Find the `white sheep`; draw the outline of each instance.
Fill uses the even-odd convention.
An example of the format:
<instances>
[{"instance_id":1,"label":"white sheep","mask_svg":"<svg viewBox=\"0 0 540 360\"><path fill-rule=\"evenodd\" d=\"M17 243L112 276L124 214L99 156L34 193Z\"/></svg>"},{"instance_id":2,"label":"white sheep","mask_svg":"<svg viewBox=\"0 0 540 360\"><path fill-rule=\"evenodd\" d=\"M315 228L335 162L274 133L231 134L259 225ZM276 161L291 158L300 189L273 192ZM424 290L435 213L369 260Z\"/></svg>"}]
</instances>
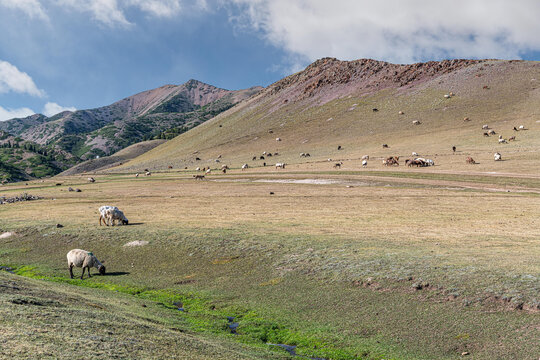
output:
<instances>
[{"instance_id":1,"label":"white sheep","mask_svg":"<svg viewBox=\"0 0 540 360\"><path fill-rule=\"evenodd\" d=\"M194 170L199 171L201 170L200 167L198 167Z\"/></svg>"},{"instance_id":2,"label":"white sheep","mask_svg":"<svg viewBox=\"0 0 540 360\"><path fill-rule=\"evenodd\" d=\"M279 138L276 138L276 141L279 141L277 142L281 141L281 138L277 137Z\"/></svg>"},{"instance_id":3,"label":"white sheep","mask_svg":"<svg viewBox=\"0 0 540 360\"><path fill-rule=\"evenodd\" d=\"M499 137L498 142L500 143L504 143L508 142L501 136L503 135L499 135Z\"/></svg>"},{"instance_id":4,"label":"white sheep","mask_svg":"<svg viewBox=\"0 0 540 360\"><path fill-rule=\"evenodd\" d=\"M286 165L285 163L277 163L275 164L276 168L276 169L280 168L284 169Z\"/></svg>"},{"instance_id":5,"label":"white sheep","mask_svg":"<svg viewBox=\"0 0 540 360\"><path fill-rule=\"evenodd\" d=\"M78 267L82 267L81 279L83 279L85 269L88 269L88 277L91 278L90 270L91 266L97 268L100 274L104 275L106 270L104 265L99 261L93 253L84 250L78 249L72 249L67 254L68 265L71 279L73 279L73 270L72 270L74 266Z\"/></svg>"},{"instance_id":6,"label":"white sheep","mask_svg":"<svg viewBox=\"0 0 540 360\"><path fill-rule=\"evenodd\" d=\"M369 160L369 155L363 155L362 158L362 160Z\"/></svg>"},{"instance_id":7,"label":"white sheep","mask_svg":"<svg viewBox=\"0 0 540 360\"><path fill-rule=\"evenodd\" d=\"M210 174L211 173L211 169L210 168L205 171L206 174Z\"/></svg>"},{"instance_id":8,"label":"white sheep","mask_svg":"<svg viewBox=\"0 0 540 360\"><path fill-rule=\"evenodd\" d=\"M367 167L367 160L362 160L362 167L365 167L363 168Z\"/></svg>"},{"instance_id":9,"label":"white sheep","mask_svg":"<svg viewBox=\"0 0 540 360\"><path fill-rule=\"evenodd\" d=\"M99 224L101 226L102 219L106 226L114 226L116 221L120 221L124 225L128 225L128 220L125 216L124 213L114 206L102 206L98 209L100 213Z\"/></svg>"},{"instance_id":10,"label":"white sheep","mask_svg":"<svg viewBox=\"0 0 540 360\"><path fill-rule=\"evenodd\" d=\"M431 159L427 159L425 160L426 166L433 166L435 165L433 160Z\"/></svg>"},{"instance_id":11,"label":"white sheep","mask_svg":"<svg viewBox=\"0 0 540 360\"><path fill-rule=\"evenodd\" d=\"M502 158L501 154L497 152L497 153L494 154L494 160L497 161L501 161L502 159Z\"/></svg>"},{"instance_id":12,"label":"white sheep","mask_svg":"<svg viewBox=\"0 0 540 360\"><path fill-rule=\"evenodd\" d=\"M414 125L419 125L422 123L418 120L413 120L412 123Z\"/></svg>"},{"instance_id":13,"label":"white sheep","mask_svg":"<svg viewBox=\"0 0 540 360\"><path fill-rule=\"evenodd\" d=\"M482 129L485 130L489 129L489 126L486 124L482 126Z\"/></svg>"},{"instance_id":14,"label":"white sheep","mask_svg":"<svg viewBox=\"0 0 540 360\"><path fill-rule=\"evenodd\" d=\"M524 125L520 125L518 129L521 130L525 130L525 129Z\"/></svg>"},{"instance_id":15,"label":"white sheep","mask_svg":"<svg viewBox=\"0 0 540 360\"><path fill-rule=\"evenodd\" d=\"M90 177L87 179L90 183L94 183L95 181L96 180L92 177Z\"/></svg>"},{"instance_id":16,"label":"white sheep","mask_svg":"<svg viewBox=\"0 0 540 360\"><path fill-rule=\"evenodd\" d=\"M412 156L418 156L418 153L414 152L412 152Z\"/></svg>"},{"instance_id":17,"label":"white sheep","mask_svg":"<svg viewBox=\"0 0 540 360\"><path fill-rule=\"evenodd\" d=\"M136 172L135 177L139 177L139 173L137 173Z\"/></svg>"},{"instance_id":18,"label":"white sheep","mask_svg":"<svg viewBox=\"0 0 540 360\"><path fill-rule=\"evenodd\" d=\"M243 164L241 168L242 168L242 170L250 168L248 167L250 166L246 163L247 164Z\"/></svg>"},{"instance_id":19,"label":"white sheep","mask_svg":"<svg viewBox=\"0 0 540 360\"><path fill-rule=\"evenodd\" d=\"M145 174L146 176L150 176L151 174L150 170L149 172L148 170Z\"/></svg>"}]
</instances>

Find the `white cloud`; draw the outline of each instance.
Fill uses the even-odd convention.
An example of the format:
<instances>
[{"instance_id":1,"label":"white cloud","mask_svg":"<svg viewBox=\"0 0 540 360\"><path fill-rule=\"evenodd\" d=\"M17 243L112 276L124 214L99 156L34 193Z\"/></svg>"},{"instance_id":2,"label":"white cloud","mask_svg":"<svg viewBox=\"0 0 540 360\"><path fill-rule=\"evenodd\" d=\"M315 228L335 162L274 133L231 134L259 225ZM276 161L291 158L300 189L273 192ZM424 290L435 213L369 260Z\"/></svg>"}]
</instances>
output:
<instances>
[{"instance_id":1,"label":"white cloud","mask_svg":"<svg viewBox=\"0 0 540 360\"><path fill-rule=\"evenodd\" d=\"M82 0L57 0L57 4L65 7L71 10L82 12L90 12L95 20L108 26L114 26L118 25L123 26L128 26L132 24L125 18L124 11L120 8L117 0L94 0L90 1Z\"/></svg>"},{"instance_id":2,"label":"white cloud","mask_svg":"<svg viewBox=\"0 0 540 360\"><path fill-rule=\"evenodd\" d=\"M232 4L233 14L231 21L240 29L250 28L261 32L270 43L282 48L290 54L305 58L309 61L328 56L344 59L372 58L401 63L407 63L429 59L452 58L519 58L525 51L540 50L540 23L537 19L540 9L540 2L535 0L520 0L512 2L504 0L455 0L451 2L424 0L387 0L383 1L337 0L332 1L322 0L223 0L222 4Z\"/></svg>"},{"instance_id":3,"label":"white cloud","mask_svg":"<svg viewBox=\"0 0 540 360\"><path fill-rule=\"evenodd\" d=\"M20 10L22 11L31 18L40 18L44 20L48 20L48 17L39 0L0 0L0 6L3 6L7 8Z\"/></svg>"},{"instance_id":4,"label":"white cloud","mask_svg":"<svg viewBox=\"0 0 540 360\"><path fill-rule=\"evenodd\" d=\"M78 110L74 107L65 107L61 106L56 103L52 102L47 102L44 107L43 110L43 114L49 117L57 114L64 111L73 111L71 112Z\"/></svg>"},{"instance_id":5,"label":"white cloud","mask_svg":"<svg viewBox=\"0 0 540 360\"><path fill-rule=\"evenodd\" d=\"M35 112L32 110L28 108L18 108L16 109L4 108L0 105L0 121L3 121L14 118L21 118L29 116L34 114Z\"/></svg>"},{"instance_id":6,"label":"white cloud","mask_svg":"<svg viewBox=\"0 0 540 360\"><path fill-rule=\"evenodd\" d=\"M180 0L128 0L127 4L138 7L142 11L154 16L159 17L172 17L180 12L181 8Z\"/></svg>"},{"instance_id":7,"label":"white cloud","mask_svg":"<svg viewBox=\"0 0 540 360\"><path fill-rule=\"evenodd\" d=\"M45 96L45 91L38 89L31 77L26 73L21 71L15 66L5 61L0 60L0 94L9 92L24 93L34 96L41 97Z\"/></svg>"}]
</instances>

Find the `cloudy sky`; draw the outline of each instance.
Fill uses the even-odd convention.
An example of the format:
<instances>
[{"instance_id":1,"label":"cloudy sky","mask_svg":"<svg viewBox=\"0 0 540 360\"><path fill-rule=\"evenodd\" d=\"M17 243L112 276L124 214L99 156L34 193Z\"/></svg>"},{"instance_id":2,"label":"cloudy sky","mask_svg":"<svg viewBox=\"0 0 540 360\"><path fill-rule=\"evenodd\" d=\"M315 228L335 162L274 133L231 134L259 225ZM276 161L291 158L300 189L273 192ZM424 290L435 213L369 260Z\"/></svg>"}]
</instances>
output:
<instances>
[{"instance_id":1,"label":"cloudy sky","mask_svg":"<svg viewBox=\"0 0 540 360\"><path fill-rule=\"evenodd\" d=\"M51 115L66 109L82 109L106 105L133 94L167 84L180 84L192 78L226 89L239 89L257 85L265 86L291 73L299 70L318 58L329 56L345 60L372 58L398 63L408 63L449 58L492 58L540 60L540 0L455 0L448 2L429 0L172 0L0 0L0 120L40 113Z\"/></svg>"}]
</instances>

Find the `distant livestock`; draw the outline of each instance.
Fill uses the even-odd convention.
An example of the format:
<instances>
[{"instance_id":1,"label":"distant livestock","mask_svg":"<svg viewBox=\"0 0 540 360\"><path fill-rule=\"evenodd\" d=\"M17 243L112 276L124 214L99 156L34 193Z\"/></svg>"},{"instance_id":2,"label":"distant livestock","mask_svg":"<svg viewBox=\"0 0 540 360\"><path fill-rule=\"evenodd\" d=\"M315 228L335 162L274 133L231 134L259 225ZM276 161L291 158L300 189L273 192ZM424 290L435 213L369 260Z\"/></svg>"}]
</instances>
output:
<instances>
[{"instance_id":1,"label":"distant livestock","mask_svg":"<svg viewBox=\"0 0 540 360\"><path fill-rule=\"evenodd\" d=\"M281 138L277 137L279 138L276 138L276 141L279 141L277 142L281 141Z\"/></svg>"},{"instance_id":2,"label":"distant livestock","mask_svg":"<svg viewBox=\"0 0 540 360\"><path fill-rule=\"evenodd\" d=\"M485 130L489 129L489 126L486 124L482 126L482 129Z\"/></svg>"},{"instance_id":3,"label":"distant livestock","mask_svg":"<svg viewBox=\"0 0 540 360\"><path fill-rule=\"evenodd\" d=\"M485 137L489 137L490 136L488 132L484 132L483 134Z\"/></svg>"},{"instance_id":4,"label":"distant livestock","mask_svg":"<svg viewBox=\"0 0 540 360\"><path fill-rule=\"evenodd\" d=\"M456 146L452 146L452 150L455 154L456 150Z\"/></svg>"},{"instance_id":5,"label":"distant livestock","mask_svg":"<svg viewBox=\"0 0 540 360\"><path fill-rule=\"evenodd\" d=\"M337 150L341 150L342 148L340 144L337 148Z\"/></svg>"},{"instance_id":6,"label":"distant livestock","mask_svg":"<svg viewBox=\"0 0 540 360\"><path fill-rule=\"evenodd\" d=\"M382 144L382 147L384 148L388 148L390 147L386 144Z\"/></svg>"},{"instance_id":7,"label":"distant livestock","mask_svg":"<svg viewBox=\"0 0 540 360\"><path fill-rule=\"evenodd\" d=\"M373 108L372 110L373 112L377 112L380 111L376 108Z\"/></svg>"},{"instance_id":8,"label":"distant livestock","mask_svg":"<svg viewBox=\"0 0 540 360\"><path fill-rule=\"evenodd\" d=\"M508 138L508 141L515 141L516 139L516 137L514 136L512 136Z\"/></svg>"},{"instance_id":9,"label":"distant livestock","mask_svg":"<svg viewBox=\"0 0 540 360\"><path fill-rule=\"evenodd\" d=\"M208 168L205 173L206 174L210 174L211 173L211 169L209 168Z\"/></svg>"},{"instance_id":10,"label":"distant livestock","mask_svg":"<svg viewBox=\"0 0 540 360\"><path fill-rule=\"evenodd\" d=\"M469 164L476 164L475 160L471 157L467 157L466 159L466 163Z\"/></svg>"},{"instance_id":11,"label":"distant livestock","mask_svg":"<svg viewBox=\"0 0 540 360\"><path fill-rule=\"evenodd\" d=\"M276 163L275 165L276 169L281 168L281 169L285 169L286 164L284 163Z\"/></svg>"},{"instance_id":12,"label":"distant livestock","mask_svg":"<svg viewBox=\"0 0 540 360\"><path fill-rule=\"evenodd\" d=\"M492 129L491 128L488 132L487 131L488 135L496 135L496 132Z\"/></svg>"},{"instance_id":13,"label":"distant livestock","mask_svg":"<svg viewBox=\"0 0 540 360\"><path fill-rule=\"evenodd\" d=\"M139 173L137 173L136 172L135 177L139 177Z\"/></svg>"},{"instance_id":14,"label":"distant livestock","mask_svg":"<svg viewBox=\"0 0 540 360\"><path fill-rule=\"evenodd\" d=\"M243 170L250 168L248 167L250 166L246 163L247 164L243 164L241 168Z\"/></svg>"},{"instance_id":15,"label":"distant livestock","mask_svg":"<svg viewBox=\"0 0 540 360\"><path fill-rule=\"evenodd\" d=\"M94 183L95 181L96 180L92 177L89 177L87 180L89 181L87 182Z\"/></svg>"},{"instance_id":16,"label":"distant livestock","mask_svg":"<svg viewBox=\"0 0 540 360\"><path fill-rule=\"evenodd\" d=\"M151 176L151 172L147 171L145 174L145 176Z\"/></svg>"},{"instance_id":17,"label":"distant livestock","mask_svg":"<svg viewBox=\"0 0 540 360\"><path fill-rule=\"evenodd\" d=\"M365 167L363 168L367 167L367 162L368 164L367 160L362 160L362 167Z\"/></svg>"},{"instance_id":18,"label":"distant livestock","mask_svg":"<svg viewBox=\"0 0 540 360\"><path fill-rule=\"evenodd\" d=\"M173 166L168 166L168 169L173 169Z\"/></svg>"},{"instance_id":19,"label":"distant livestock","mask_svg":"<svg viewBox=\"0 0 540 360\"><path fill-rule=\"evenodd\" d=\"M412 123L414 125L419 125L422 123L418 120L413 120Z\"/></svg>"},{"instance_id":20,"label":"distant livestock","mask_svg":"<svg viewBox=\"0 0 540 360\"><path fill-rule=\"evenodd\" d=\"M399 166L399 156L395 157L396 156L391 156L383 160L383 165L388 166L392 166L394 165Z\"/></svg>"},{"instance_id":21,"label":"distant livestock","mask_svg":"<svg viewBox=\"0 0 540 360\"><path fill-rule=\"evenodd\" d=\"M197 180L204 180L205 178L205 176L203 175L193 175L194 179Z\"/></svg>"},{"instance_id":22,"label":"distant livestock","mask_svg":"<svg viewBox=\"0 0 540 360\"><path fill-rule=\"evenodd\" d=\"M194 170L199 171L202 169L199 167L198 167Z\"/></svg>"},{"instance_id":23,"label":"distant livestock","mask_svg":"<svg viewBox=\"0 0 540 360\"><path fill-rule=\"evenodd\" d=\"M264 156L260 156L259 159L261 160L265 160L265 157Z\"/></svg>"},{"instance_id":24,"label":"distant livestock","mask_svg":"<svg viewBox=\"0 0 540 360\"><path fill-rule=\"evenodd\" d=\"M519 130L528 130L523 126L525 125L520 125L519 128Z\"/></svg>"},{"instance_id":25,"label":"distant livestock","mask_svg":"<svg viewBox=\"0 0 540 360\"><path fill-rule=\"evenodd\" d=\"M507 143L506 139L503 138L502 135L499 135L499 137L498 142L501 143Z\"/></svg>"},{"instance_id":26,"label":"distant livestock","mask_svg":"<svg viewBox=\"0 0 540 360\"><path fill-rule=\"evenodd\" d=\"M342 162L338 163L336 163L332 166L335 168L340 168L342 164Z\"/></svg>"},{"instance_id":27,"label":"distant livestock","mask_svg":"<svg viewBox=\"0 0 540 360\"><path fill-rule=\"evenodd\" d=\"M400 115L404 115L404 112L403 111L399 111L398 114Z\"/></svg>"},{"instance_id":28,"label":"distant livestock","mask_svg":"<svg viewBox=\"0 0 540 360\"><path fill-rule=\"evenodd\" d=\"M501 161L502 159L502 158L501 154L497 152L497 153L494 154L494 160L497 161Z\"/></svg>"},{"instance_id":29,"label":"distant livestock","mask_svg":"<svg viewBox=\"0 0 540 360\"><path fill-rule=\"evenodd\" d=\"M255 155L252 159L252 161L256 161L257 159L257 158Z\"/></svg>"},{"instance_id":30,"label":"distant livestock","mask_svg":"<svg viewBox=\"0 0 540 360\"><path fill-rule=\"evenodd\" d=\"M87 268L88 277L91 278L90 269L91 267L95 267L99 272L102 276L106 273L106 269L104 265L100 262L92 252L87 251L79 249L72 249L67 254L67 258L70 275L70 278L73 279L73 267L82 267L81 279L83 279L84 273Z\"/></svg>"},{"instance_id":31,"label":"distant livestock","mask_svg":"<svg viewBox=\"0 0 540 360\"><path fill-rule=\"evenodd\" d=\"M369 160L369 155L363 155L362 158L362 160Z\"/></svg>"},{"instance_id":32,"label":"distant livestock","mask_svg":"<svg viewBox=\"0 0 540 360\"><path fill-rule=\"evenodd\" d=\"M418 153L414 152L412 152L412 156L418 156Z\"/></svg>"}]
</instances>

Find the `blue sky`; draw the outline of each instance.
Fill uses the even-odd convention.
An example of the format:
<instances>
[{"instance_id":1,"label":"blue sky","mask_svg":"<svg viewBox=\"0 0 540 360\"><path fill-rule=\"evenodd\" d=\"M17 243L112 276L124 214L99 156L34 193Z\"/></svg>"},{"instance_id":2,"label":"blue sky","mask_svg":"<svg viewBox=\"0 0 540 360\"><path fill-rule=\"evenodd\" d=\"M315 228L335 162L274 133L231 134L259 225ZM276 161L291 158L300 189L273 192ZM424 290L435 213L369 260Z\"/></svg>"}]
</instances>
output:
<instances>
[{"instance_id":1,"label":"blue sky","mask_svg":"<svg viewBox=\"0 0 540 360\"><path fill-rule=\"evenodd\" d=\"M64 109L82 109L106 105L133 94L167 84L180 84L192 78L226 89L239 89L259 85L266 86L322 57L331 56L346 60L368 58L403 63L450 58L494 58L539 60L540 26L536 18L540 13L540 2L529 0L504 1L500 0L455 0L450 3L425 0L382 0L378 2L356 0L112 0L0 0L0 121L15 116L26 116L35 112L51 115Z\"/></svg>"}]
</instances>

